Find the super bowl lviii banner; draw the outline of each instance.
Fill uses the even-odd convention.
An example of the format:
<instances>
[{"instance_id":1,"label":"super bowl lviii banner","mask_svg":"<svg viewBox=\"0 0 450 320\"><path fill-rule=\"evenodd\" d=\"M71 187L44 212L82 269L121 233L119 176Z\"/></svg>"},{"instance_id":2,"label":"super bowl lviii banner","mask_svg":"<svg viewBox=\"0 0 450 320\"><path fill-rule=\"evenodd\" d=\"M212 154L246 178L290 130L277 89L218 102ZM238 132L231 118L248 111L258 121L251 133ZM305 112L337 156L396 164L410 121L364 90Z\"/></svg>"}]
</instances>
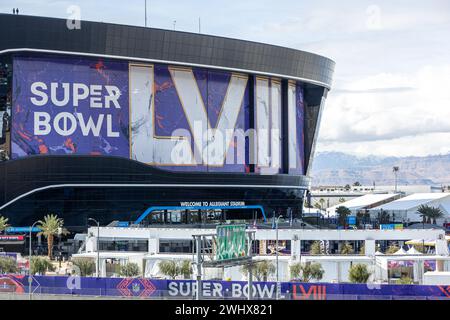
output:
<instances>
[{"instance_id":1,"label":"super bowl lviii banner","mask_svg":"<svg viewBox=\"0 0 450 320\"><path fill-rule=\"evenodd\" d=\"M70 154L119 156L169 170L196 171L250 172L250 164L256 164L255 172L261 174L276 174L282 172L282 143L281 84L280 79L258 76L253 83L247 74L193 67L185 67L156 64L136 63L128 61L69 56L40 55L26 56L14 56L13 69L13 97L11 141L12 158L41 154ZM303 174L303 90L300 84L293 82L289 87L289 174ZM250 103L250 86L255 88L255 103Z\"/></svg>"}]
</instances>

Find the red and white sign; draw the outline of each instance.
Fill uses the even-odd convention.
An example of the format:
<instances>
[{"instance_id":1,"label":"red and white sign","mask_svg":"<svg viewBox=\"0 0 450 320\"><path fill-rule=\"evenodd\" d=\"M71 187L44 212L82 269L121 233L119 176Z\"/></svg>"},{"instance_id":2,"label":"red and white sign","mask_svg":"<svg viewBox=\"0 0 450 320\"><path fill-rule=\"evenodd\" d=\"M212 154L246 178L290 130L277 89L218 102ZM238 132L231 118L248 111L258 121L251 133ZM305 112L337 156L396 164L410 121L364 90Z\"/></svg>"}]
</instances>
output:
<instances>
[{"instance_id":1,"label":"red and white sign","mask_svg":"<svg viewBox=\"0 0 450 320\"><path fill-rule=\"evenodd\" d=\"M24 236L22 235L0 235L0 241L22 241L24 240Z\"/></svg>"}]
</instances>

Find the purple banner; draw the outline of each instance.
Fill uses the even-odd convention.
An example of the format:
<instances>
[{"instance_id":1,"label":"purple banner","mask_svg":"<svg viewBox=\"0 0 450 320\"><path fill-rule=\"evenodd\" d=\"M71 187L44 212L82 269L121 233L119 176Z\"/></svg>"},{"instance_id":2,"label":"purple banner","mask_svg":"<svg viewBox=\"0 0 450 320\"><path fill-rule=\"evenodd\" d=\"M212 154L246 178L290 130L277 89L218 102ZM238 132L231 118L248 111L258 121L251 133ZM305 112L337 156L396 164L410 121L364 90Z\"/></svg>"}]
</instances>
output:
<instances>
[{"instance_id":1,"label":"purple banner","mask_svg":"<svg viewBox=\"0 0 450 320\"><path fill-rule=\"evenodd\" d=\"M196 287L195 280L167 280L140 278L108 278L53 276L32 276L32 290L34 294L71 294L105 296L183 298L188 299L195 297ZM293 300L323 300L346 299L397 299L401 298L442 299L450 299L450 287L446 286L420 285L388 285L348 284L314 283L284 282L281 285L281 298ZM203 296L207 298L228 299L245 299L249 292L247 282L241 281L203 281ZM28 276L0 275L0 292L8 292L22 294L28 293ZM276 282L253 282L253 294L255 299L274 299L276 295Z\"/></svg>"},{"instance_id":2,"label":"purple banner","mask_svg":"<svg viewBox=\"0 0 450 320\"><path fill-rule=\"evenodd\" d=\"M14 57L12 128L11 132L12 159L35 154L72 154L129 156L128 62L98 60L70 57L53 57Z\"/></svg>"}]
</instances>

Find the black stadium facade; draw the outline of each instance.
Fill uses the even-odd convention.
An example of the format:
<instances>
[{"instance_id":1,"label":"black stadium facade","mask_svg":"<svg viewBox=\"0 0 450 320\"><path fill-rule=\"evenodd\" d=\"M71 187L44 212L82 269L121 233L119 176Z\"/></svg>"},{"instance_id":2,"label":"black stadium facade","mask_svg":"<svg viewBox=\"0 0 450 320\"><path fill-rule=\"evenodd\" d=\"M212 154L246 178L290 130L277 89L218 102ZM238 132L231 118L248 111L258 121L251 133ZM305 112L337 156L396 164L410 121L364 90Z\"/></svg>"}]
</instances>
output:
<instances>
[{"instance_id":1,"label":"black stadium facade","mask_svg":"<svg viewBox=\"0 0 450 320\"><path fill-rule=\"evenodd\" d=\"M192 33L82 21L80 30L67 28L66 20L59 19L3 14L0 18L0 108L3 121L0 142L4 160L0 164L0 215L7 217L12 226L28 226L48 213L54 213L63 218L67 227L74 230L85 229L91 216L105 226L113 221L150 224L199 224L233 220L262 222L276 215L293 218L299 217L309 184L308 169L312 160L320 115L332 80L334 61L311 53L271 45Z\"/></svg>"}]
</instances>

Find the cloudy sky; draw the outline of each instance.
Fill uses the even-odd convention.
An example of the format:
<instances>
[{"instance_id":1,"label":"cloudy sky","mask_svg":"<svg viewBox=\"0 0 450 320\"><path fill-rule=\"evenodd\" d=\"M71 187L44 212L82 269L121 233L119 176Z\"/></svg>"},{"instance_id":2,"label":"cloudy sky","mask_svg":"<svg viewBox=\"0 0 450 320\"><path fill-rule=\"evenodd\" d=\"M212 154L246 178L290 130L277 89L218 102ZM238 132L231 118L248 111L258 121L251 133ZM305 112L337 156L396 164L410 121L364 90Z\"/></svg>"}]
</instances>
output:
<instances>
[{"instance_id":1,"label":"cloudy sky","mask_svg":"<svg viewBox=\"0 0 450 320\"><path fill-rule=\"evenodd\" d=\"M334 83L323 114L317 151L341 151L362 155L373 154L391 156L441 154L450 153L450 0L414 0L376 1L354 0L344 1L322 0L313 1L283 0L211 0L207 1L181 0L162 1L148 0L148 25L153 27L198 32L198 19L201 18L202 33L217 35L276 44L314 52L332 58L336 63ZM72 4L80 7L82 20L101 21L137 25L144 25L144 0L77 0L70 1L54 0L18 0L0 2L0 12L12 12L12 7L18 7L21 14L39 15L66 18L68 14L67 10Z\"/></svg>"}]
</instances>

